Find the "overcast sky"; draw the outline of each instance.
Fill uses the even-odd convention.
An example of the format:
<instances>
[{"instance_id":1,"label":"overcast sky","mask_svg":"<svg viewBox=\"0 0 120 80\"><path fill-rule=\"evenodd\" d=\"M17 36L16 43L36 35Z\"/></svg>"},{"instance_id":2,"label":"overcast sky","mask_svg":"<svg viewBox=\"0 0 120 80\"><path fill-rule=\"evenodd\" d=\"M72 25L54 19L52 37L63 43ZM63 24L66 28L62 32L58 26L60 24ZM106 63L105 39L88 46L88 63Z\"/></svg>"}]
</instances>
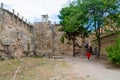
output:
<instances>
[{"instance_id":1,"label":"overcast sky","mask_svg":"<svg viewBox=\"0 0 120 80\"><path fill-rule=\"evenodd\" d=\"M51 20L53 24L56 20L57 24L59 20L58 21L57 15L59 14L59 10L67 4L69 0L0 0L0 4L2 1L5 5L3 6L5 7L11 10L11 9L15 9L16 14L18 11L21 16L24 16L25 19L28 19L28 21L33 22L37 21L41 21L41 15L48 14L49 16L49 20Z\"/></svg>"}]
</instances>

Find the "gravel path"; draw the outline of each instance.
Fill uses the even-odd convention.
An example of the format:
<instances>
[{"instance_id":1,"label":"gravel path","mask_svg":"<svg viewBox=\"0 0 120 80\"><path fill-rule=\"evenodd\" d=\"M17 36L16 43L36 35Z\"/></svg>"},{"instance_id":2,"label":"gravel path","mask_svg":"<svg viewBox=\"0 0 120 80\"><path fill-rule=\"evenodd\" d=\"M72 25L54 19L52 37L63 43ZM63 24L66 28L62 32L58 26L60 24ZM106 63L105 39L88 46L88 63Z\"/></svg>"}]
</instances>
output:
<instances>
[{"instance_id":1,"label":"gravel path","mask_svg":"<svg viewBox=\"0 0 120 80\"><path fill-rule=\"evenodd\" d=\"M97 59L93 57L89 60L87 58L83 57L74 57L76 58L70 57L65 58L63 59L68 62L68 65L69 63L72 67L72 69L73 73L77 73L75 74L80 78L85 78L82 80L120 80L120 68L117 68L115 67L106 60L108 59Z\"/></svg>"}]
</instances>

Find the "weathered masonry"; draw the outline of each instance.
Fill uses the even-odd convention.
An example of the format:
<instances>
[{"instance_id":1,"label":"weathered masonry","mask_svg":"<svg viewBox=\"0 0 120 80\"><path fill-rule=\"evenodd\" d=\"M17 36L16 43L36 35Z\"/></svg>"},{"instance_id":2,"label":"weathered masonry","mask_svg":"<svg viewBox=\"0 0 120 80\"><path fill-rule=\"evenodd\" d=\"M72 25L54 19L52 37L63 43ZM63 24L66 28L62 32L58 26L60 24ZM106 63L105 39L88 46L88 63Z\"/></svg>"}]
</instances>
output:
<instances>
[{"instance_id":1,"label":"weathered masonry","mask_svg":"<svg viewBox=\"0 0 120 80\"><path fill-rule=\"evenodd\" d=\"M34 24L34 28L35 42L35 49L37 53L38 56L47 55L51 54L53 50L54 45L53 44L53 39L52 35L53 31L52 30L54 26L52 25L50 21L48 21L48 15L44 15L40 16L42 17L42 22L35 22Z\"/></svg>"},{"instance_id":2,"label":"weathered masonry","mask_svg":"<svg viewBox=\"0 0 120 80\"><path fill-rule=\"evenodd\" d=\"M22 16L22 18L19 17L19 13L17 13L17 16L14 12L14 9L13 12L11 12L5 9L4 8L3 4L1 2L0 13L0 57L1 59L5 59L19 57L25 56L25 53L29 51L30 52L32 52L34 48L33 27L29 22L28 24L26 19L26 21L24 21Z\"/></svg>"},{"instance_id":3,"label":"weathered masonry","mask_svg":"<svg viewBox=\"0 0 120 80\"><path fill-rule=\"evenodd\" d=\"M39 56L46 55L50 55L48 54L54 55L56 56L65 54L70 55L72 55L72 42L67 40L68 39L65 39L65 43L63 45L63 42L62 44L60 40L62 35L63 35L64 32L60 32L59 29L61 27L63 27L61 25L53 23L55 24L52 24L48 19L48 15L43 15L41 16L42 18L42 22L36 22L34 23L34 27L35 43L35 49L38 56L41 55ZM82 43L82 38L80 37L78 37L76 41L80 46L84 45ZM80 50L78 47L76 48L79 50Z\"/></svg>"}]
</instances>

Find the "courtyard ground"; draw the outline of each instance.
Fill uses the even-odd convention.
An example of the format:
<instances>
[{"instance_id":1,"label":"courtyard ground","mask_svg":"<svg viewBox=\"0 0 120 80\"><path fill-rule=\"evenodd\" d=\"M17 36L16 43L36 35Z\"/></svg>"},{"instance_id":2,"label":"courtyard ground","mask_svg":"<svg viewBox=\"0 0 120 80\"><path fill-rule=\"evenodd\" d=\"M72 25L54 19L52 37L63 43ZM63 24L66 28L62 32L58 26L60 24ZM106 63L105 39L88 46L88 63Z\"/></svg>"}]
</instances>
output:
<instances>
[{"instance_id":1,"label":"courtyard ground","mask_svg":"<svg viewBox=\"0 0 120 80\"><path fill-rule=\"evenodd\" d=\"M73 72L77 74L77 76L84 78L86 80L120 80L120 68L116 66L115 66L108 61L108 59L104 58L99 58L99 59L94 57L93 55L92 57L89 61L86 57L82 56L80 57L73 58L71 57L72 58L68 57L70 58L65 58L66 61L72 66Z\"/></svg>"},{"instance_id":2,"label":"courtyard ground","mask_svg":"<svg viewBox=\"0 0 120 80\"><path fill-rule=\"evenodd\" d=\"M60 59L56 59L32 58L26 58L3 61L0 61L0 80L120 80L120 68L118 68L114 66L105 59L97 59L93 57L89 60L85 59L87 58L83 56L75 57L76 58L70 57L65 57L65 56Z\"/></svg>"}]
</instances>

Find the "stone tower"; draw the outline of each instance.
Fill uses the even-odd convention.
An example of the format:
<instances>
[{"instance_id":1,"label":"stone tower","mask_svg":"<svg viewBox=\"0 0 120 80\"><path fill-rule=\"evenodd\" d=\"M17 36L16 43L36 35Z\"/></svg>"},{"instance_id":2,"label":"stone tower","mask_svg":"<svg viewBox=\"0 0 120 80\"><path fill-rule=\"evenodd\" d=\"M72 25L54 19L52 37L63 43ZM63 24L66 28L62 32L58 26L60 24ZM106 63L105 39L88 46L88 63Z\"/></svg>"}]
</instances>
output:
<instances>
[{"instance_id":1,"label":"stone tower","mask_svg":"<svg viewBox=\"0 0 120 80\"><path fill-rule=\"evenodd\" d=\"M48 23L48 15L42 15L42 22L44 22Z\"/></svg>"}]
</instances>

